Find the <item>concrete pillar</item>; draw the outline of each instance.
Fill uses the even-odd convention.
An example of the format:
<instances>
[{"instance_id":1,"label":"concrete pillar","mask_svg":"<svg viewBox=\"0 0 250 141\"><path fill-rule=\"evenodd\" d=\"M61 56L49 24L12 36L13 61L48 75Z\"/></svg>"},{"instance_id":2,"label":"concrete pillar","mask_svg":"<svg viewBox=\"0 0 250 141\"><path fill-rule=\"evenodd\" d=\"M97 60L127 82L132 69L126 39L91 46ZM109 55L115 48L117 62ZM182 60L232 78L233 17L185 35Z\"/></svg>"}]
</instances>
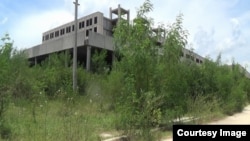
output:
<instances>
[{"instance_id":1,"label":"concrete pillar","mask_svg":"<svg viewBox=\"0 0 250 141\"><path fill-rule=\"evenodd\" d=\"M35 57L35 67L37 64L37 57Z\"/></svg>"},{"instance_id":2,"label":"concrete pillar","mask_svg":"<svg viewBox=\"0 0 250 141\"><path fill-rule=\"evenodd\" d=\"M112 8L110 6L110 18L112 21Z\"/></svg>"},{"instance_id":3,"label":"concrete pillar","mask_svg":"<svg viewBox=\"0 0 250 141\"><path fill-rule=\"evenodd\" d=\"M121 18L121 8L119 3L118 8L118 22Z\"/></svg>"},{"instance_id":4,"label":"concrete pillar","mask_svg":"<svg viewBox=\"0 0 250 141\"><path fill-rule=\"evenodd\" d=\"M127 13L127 19L129 23L130 21L130 10L128 10Z\"/></svg>"},{"instance_id":5,"label":"concrete pillar","mask_svg":"<svg viewBox=\"0 0 250 141\"><path fill-rule=\"evenodd\" d=\"M87 46L87 50L86 61L86 70L89 71L90 71L91 67L91 49L92 47L91 46Z\"/></svg>"}]
</instances>

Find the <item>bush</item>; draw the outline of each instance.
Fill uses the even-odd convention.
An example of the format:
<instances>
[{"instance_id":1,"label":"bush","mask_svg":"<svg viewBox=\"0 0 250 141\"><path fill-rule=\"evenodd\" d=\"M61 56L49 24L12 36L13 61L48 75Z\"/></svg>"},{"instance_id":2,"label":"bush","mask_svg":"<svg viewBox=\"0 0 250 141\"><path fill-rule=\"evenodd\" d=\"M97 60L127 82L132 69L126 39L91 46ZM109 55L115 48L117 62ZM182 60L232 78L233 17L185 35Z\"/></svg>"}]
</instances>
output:
<instances>
[{"instance_id":1,"label":"bush","mask_svg":"<svg viewBox=\"0 0 250 141\"><path fill-rule=\"evenodd\" d=\"M4 121L0 121L0 130L1 138L4 139L10 139L12 135L12 132L10 127L5 123L2 122Z\"/></svg>"}]
</instances>

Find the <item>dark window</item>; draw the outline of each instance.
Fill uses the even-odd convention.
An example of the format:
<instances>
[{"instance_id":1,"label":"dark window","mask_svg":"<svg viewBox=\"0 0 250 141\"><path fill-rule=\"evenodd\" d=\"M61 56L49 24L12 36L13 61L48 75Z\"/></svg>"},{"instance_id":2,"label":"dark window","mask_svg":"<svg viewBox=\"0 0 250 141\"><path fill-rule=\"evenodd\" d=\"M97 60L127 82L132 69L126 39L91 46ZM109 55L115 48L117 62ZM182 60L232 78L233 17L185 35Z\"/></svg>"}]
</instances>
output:
<instances>
[{"instance_id":1,"label":"dark window","mask_svg":"<svg viewBox=\"0 0 250 141\"><path fill-rule=\"evenodd\" d=\"M84 21L80 22L82 23L82 28L84 28Z\"/></svg>"},{"instance_id":2,"label":"dark window","mask_svg":"<svg viewBox=\"0 0 250 141\"><path fill-rule=\"evenodd\" d=\"M66 33L70 33L71 31L71 26L67 26L69 27L66 27Z\"/></svg>"},{"instance_id":3,"label":"dark window","mask_svg":"<svg viewBox=\"0 0 250 141\"><path fill-rule=\"evenodd\" d=\"M65 31L65 29L61 29L60 31L60 35L64 35Z\"/></svg>"},{"instance_id":4,"label":"dark window","mask_svg":"<svg viewBox=\"0 0 250 141\"><path fill-rule=\"evenodd\" d=\"M54 36L54 33L50 33L50 38L51 40Z\"/></svg>"},{"instance_id":5,"label":"dark window","mask_svg":"<svg viewBox=\"0 0 250 141\"><path fill-rule=\"evenodd\" d=\"M80 21L79 25L79 29L83 28L82 27L82 23Z\"/></svg>"},{"instance_id":6,"label":"dark window","mask_svg":"<svg viewBox=\"0 0 250 141\"><path fill-rule=\"evenodd\" d=\"M97 32L97 27L94 27L94 32Z\"/></svg>"},{"instance_id":7,"label":"dark window","mask_svg":"<svg viewBox=\"0 0 250 141\"><path fill-rule=\"evenodd\" d=\"M203 63L202 59L201 61L200 59L200 63Z\"/></svg>"},{"instance_id":8,"label":"dark window","mask_svg":"<svg viewBox=\"0 0 250 141\"><path fill-rule=\"evenodd\" d=\"M84 21L83 21L79 23L79 29L84 28Z\"/></svg>"},{"instance_id":9,"label":"dark window","mask_svg":"<svg viewBox=\"0 0 250 141\"><path fill-rule=\"evenodd\" d=\"M45 37L43 35L42 41L46 40L45 39Z\"/></svg>"},{"instance_id":10,"label":"dark window","mask_svg":"<svg viewBox=\"0 0 250 141\"><path fill-rule=\"evenodd\" d=\"M72 31L74 31L74 25L72 25Z\"/></svg>"},{"instance_id":11,"label":"dark window","mask_svg":"<svg viewBox=\"0 0 250 141\"><path fill-rule=\"evenodd\" d=\"M45 40L48 40L49 39L49 35L48 34L45 36Z\"/></svg>"},{"instance_id":12,"label":"dark window","mask_svg":"<svg viewBox=\"0 0 250 141\"><path fill-rule=\"evenodd\" d=\"M97 24L97 17L94 17L94 24Z\"/></svg>"},{"instance_id":13,"label":"dark window","mask_svg":"<svg viewBox=\"0 0 250 141\"><path fill-rule=\"evenodd\" d=\"M86 36L89 36L89 30L86 30Z\"/></svg>"},{"instance_id":14,"label":"dark window","mask_svg":"<svg viewBox=\"0 0 250 141\"><path fill-rule=\"evenodd\" d=\"M59 35L59 31L56 31L55 33L55 37L58 37Z\"/></svg>"},{"instance_id":15,"label":"dark window","mask_svg":"<svg viewBox=\"0 0 250 141\"><path fill-rule=\"evenodd\" d=\"M89 20L87 20L86 26L89 26Z\"/></svg>"},{"instance_id":16,"label":"dark window","mask_svg":"<svg viewBox=\"0 0 250 141\"><path fill-rule=\"evenodd\" d=\"M92 19L93 18L89 19L89 23L90 21L89 25L92 25Z\"/></svg>"},{"instance_id":17,"label":"dark window","mask_svg":"<svg viewBox=\"0 0 250 141\"><path fill-rule=\"evenodd\" d=\"M196 63L199 63L200 61L197 57L196 59Z\"/></svg>"}]
</instances>

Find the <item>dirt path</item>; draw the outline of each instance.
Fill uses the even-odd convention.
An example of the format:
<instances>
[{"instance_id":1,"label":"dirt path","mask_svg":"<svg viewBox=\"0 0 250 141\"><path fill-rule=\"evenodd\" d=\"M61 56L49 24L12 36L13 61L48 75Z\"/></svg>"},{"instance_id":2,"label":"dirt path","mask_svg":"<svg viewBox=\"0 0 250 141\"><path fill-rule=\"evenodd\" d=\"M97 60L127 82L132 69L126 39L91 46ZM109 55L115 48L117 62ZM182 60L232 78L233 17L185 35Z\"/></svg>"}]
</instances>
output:
<instances>
[{"instance_id":1,"label":"dirt path","mask_svg":"<svg viewBox=\"0 0 250 141\"><path fill-rule=\"evenodd\" d=\"M250 105L248 105L248 107L247 105L241 113L238 113L231 116L229 116L223 119L216 121L214 121L207 124L233 124L231 125L236 124L250 124ZM172 138L168 138L170 139L165 139L161 141L172 141Z\"/></svg>"},{"instance_id":2,"label":"dirt path","mask_svg":"<svg viewBox=\"0 0 250 141\"><path fill-rule=\"evenodd\" d=\"M215 121L207 124L250 124L250 105L248 105L248 107L247 105L241 113L238 113L231 116L229 116L221 120Z\"/></svg>"}]
</instances>

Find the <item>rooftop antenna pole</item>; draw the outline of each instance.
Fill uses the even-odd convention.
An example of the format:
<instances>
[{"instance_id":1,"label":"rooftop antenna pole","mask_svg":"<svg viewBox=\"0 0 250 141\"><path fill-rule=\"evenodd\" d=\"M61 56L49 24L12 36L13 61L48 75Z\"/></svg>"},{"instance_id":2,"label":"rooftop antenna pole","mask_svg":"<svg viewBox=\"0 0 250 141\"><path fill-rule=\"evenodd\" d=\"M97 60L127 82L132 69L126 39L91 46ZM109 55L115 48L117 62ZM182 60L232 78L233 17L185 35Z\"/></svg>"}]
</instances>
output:
<instances>
[{"instance_id":1,"label":"rooftop antenna pole","mask_svg":"<svg viewBox=\"0 0 250 141\"><path fill-rule=\"evenodd\" d=\"M75 23L74 27L75 33L75 44L73 50L73 91L76 92L77 90L77 25L78 11L78 7L80 4L79 5L78 0L75 0L75 2L73 2L75 6Z\"/></svg>"}]
</instances>

